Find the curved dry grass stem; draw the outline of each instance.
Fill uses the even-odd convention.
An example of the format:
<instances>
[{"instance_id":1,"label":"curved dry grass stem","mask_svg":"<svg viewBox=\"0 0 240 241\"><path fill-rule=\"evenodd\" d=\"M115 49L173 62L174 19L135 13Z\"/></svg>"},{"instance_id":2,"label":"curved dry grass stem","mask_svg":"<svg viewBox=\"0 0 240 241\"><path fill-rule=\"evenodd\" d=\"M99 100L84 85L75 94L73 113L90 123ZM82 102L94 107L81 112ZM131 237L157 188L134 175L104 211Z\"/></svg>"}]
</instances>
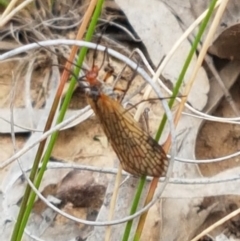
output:
<instances>
[{"instance_id":1,"label":"curved dry grass stem","mask_svg":"<svg viewBox=\"0 0 240 241\"><path fill-rule=\"evenodd\" d=\"M111 200L110 207L108 217L108 221L111 221L113 219L115 207L116 206L117 198L118 193L121 181L122 173L122 167L123 166L119 165L117 173L114 187L114 191ZM111 240L111 226L109 225L110 226L106 226L105 237L105 241L107 241Z\"/></svg>"},{"instance_id":2,"label":"curved dry grass stem","mask_svg":"<svg viewBox=\"0 0 240 241\"><path fill-rule=\"evenodd\" d=\"M185 104L187 100L187 96L189 95L190 91L195 79L198 72L200 68L201 67L206 54L209 47L212 42L214 33L215 33L220 21L224 11L228 2L228 0L223 0L217 11L216 15L212 23L208 33L204 42L201 50L198 57L197 62L189 81L188 81L186 86L183 95L182 101L177 112L174 120L175 124L177 124L179 120Z\"/></svg>"},{"instance_id":3,"label":"curved dry grass stem","mask_svg":"<svg viewBox=\"0 0 240 241\"><path fill-rule=\"evenodd\" d=\"M225 217L219 220L207 228L198 235L192 239L190 240L193 241L197 241L201 238L206 235L213 230L219 226L223 224L229 220L240 214L240 208L238 208L238 209L225 216Z\"/></svg>"},{"instance_id":4,"label":"curved dry grass stem","mask_svg":"<svg viewBox=\"0 0 240 241\"><path fill-rule=\"evenodd\" d=\"M10 1L10 2L7 7L3 13L0 18L0 21L3 21L6 16L10 13L16 4L19 0L14 0Z\"/></svg>"},{"instance_id":5,"label":"curved dry grass stem","mask_svg":"<svg viewBox=\"0 0 240 241\"><path fill-rule=\"evenodd\" d=\"M54 210L60 213L64 216L78 222L83 223L87 225L100 226L112 225L122 223L135 218L140 215L148 209L155 203L158 198L158 195L156 195L156 198L144 208L133 215L120 219L109 222L95 222L79 219L65 213L60 210L50 203L48 206ZM133 69L137 68L137 72L152 86L156 93L159 98L163 98L158 86L153 83L150 78L144 70L136 65L135 63L119 53L110 49L108 49L109 54L126 63L127 62L129 66ZM103 51L106 49L100 45L96 46L96 44L85 42L70 40L51 40L49 41L45 41L40 43L41 45L46 46L50 46L54 44L65 44L70 45L74 44L94 49L96 48L101 51ZM34 48L38 48L40 46L34 43L35 44L30 44L19 48L2 55L0 55L0 59L8 58L22 52L24 52ZM171 113L165 100L163 100L163 106L168 117L172 123L172 118ZM22 149L8 161L12 161L21 155ZM11 187L12 183L9 183L5 189L5 193ZM174 129L170 129L174 139L175 136ZM46 138L49 133L45 133L41 138ZM40 193L39 198L45 202L47 201L42 197ZM35 193L36 189L33 185L29 185L33 188ZM58 127L58 129L60 125L62 127L61 123ZM26 148L24 151L27 152ZM174 152L172 155L174 156Z\"/></svg>"},{"instance_id":6,"label":"curved dry grass stem","mask_svg":"<svg viewBox=\"0 0 240 241\"><path fill-rule=\"evenodd\" d=\"M197 64L190 79L190 85L186 87L188 92L190 87L191 88L192 83L201 65L206 54L208 48L213 38L213 36L218 26L222 16L225 10L229 0L223 0L218 10L210 28L205 41L203 45L197 61ZM204 230L202 233L193 239L191 240L194 241L195 241L202 237L204 234L205 236ZM181 115L180 114L178 111L177 116ZM216 227L213 225L212 225L212 226ZM206 230L208 230L207 228Z\"/></svg>"},{"instance_id":7,"label":"curved dry grass stem","mask_svg":"<svg viewBox=\"0 0 240 241\"><path fill-rule=\"evenodd\" d=\"M155 82L156 82L161 74L162 74L163 69L165 68L167 64L170 60L175 52L179 47L181 44L188 36L199 24L204 18L207 13L208 10L207 10L199 16L194 22L184 33L174 45L170 51L168 53L159 67L156 72L156 74L155 72L152 79L154 83ZM138 106L138 109L136 113L136 118L139 118L144 108L144 103ZM147 99L152 89L150 85L145 92L143 98L143 99ZM221 4L222 0L219 0L216 5L215 8L216 8Z\"/></svg>"},{"instance_id":8,"label":"curved dry grass stem","mask_svg":"<svg viewBox=\"0 0 240 241\"><path fill-rule=\"evenodd\" d=\"M239 174L234 176L227 177L221 178L212 177L210 178L180 178L170 178L169 183L177 184L179 185L183 185L187 184L187 185L191 184L196 185L214 184L219 183L227 183L234 181L238 181L240 178ZM116 168L102 168L93 166L74 164L76 163L50 162L47 167L49 169L73 169L85 171L103 173L108 174L117 175L118 169ZM122 175L125 177L129 176L128 172L122 171ZM19 178L20 178L20 174L19 176L16 176L10 186ZM30 170L32 168L30 167L24 169L26 172ZM163 182L165 178L161 178L160 177L159 182ZM147 181L151 181L152 179L153 178L147 177ZM224 195L223 191L219 194L219 192L217 195ZM200 198L200 195L196 196ZM183 198L187 196L182 196Z\"/></svg>"},{"instance_id":9,"label":"curved dry grass stem","mask_svg":"<svg viewBox=\"0 0 240 241\"><path fill-rule=\"evenodd\" d=\"M78 49L78 46L74 45L71 50L68 61L66 62L63 73L61 77L60 83L57 94L61 95L64 88L65 83L66 83L68 78L70 74L70 72L66 70L72 69L71 68L71 66L74 61L74 59ZM81 40L83 37L87 27L91 19L91 17L94 11L97 1L98 0L91 0L91 1L86 13L85 14L81 25L77 34L76 40Z\"/></svg>"},{"instance_id":10,"label":"curved dry grass stem","mask_svg":"<svg viewBox=\"0 0 240 241\"><path fill-rule=\"evenodd\" d=\"M190 105L187 103L185 103L185 107L190 110L193 114L182 112L182 114L190 116L197 118L201 118L210 121L214 121L218 122L225 123L240 125L240 121L239 123L240 118L238 117L230 118L222 117L218 117L207 114L199 111L195 109ZM155 76L155 73L151 67L148 63L142 52L138 49L135 49L135 52L138 53L138 54L144 63L144 64L152 75ZM157 80L159 84L165 91L171 95L172 95L172 91L162 82L160 78L157 79ZM162 64L159 68L165 67L165 59L170 59L172 55L171 53L176 46L179 47L179 45L178 45L174 45L173 49L168 53ZM187 31L189 35L189 28L184 34L184 38L180 37L183 41L188 35L186 35ZM181 99L177 97L176 100L181 103ZM140 114L142 110L142 109L139 108ZM178 41L178 44L180 44L182 41ZM199 17L200 18L202 15Z\"/></svg>"},{"instance_id":11,"label":"curved dry grass stem","mask_svg":"<svg viewBox=\"0 0 240 241\"><path fill-rule=\"evenodd\" d=\"M195 78L198 71L201 65L205 55L210 42L216 29L217 25L213 22L210 29L206 39L205 41L196 65L192 75L185 89L185 93L184 96L187 96L182 99L182 100L180 105L177 111L176 115L174 119L174 125L176 126L179 121L182 112L185 104L187 100L187 97L190 91ZM159 181L155 177L151 183L147 197L144 205L146 205L152 200L155 190ZM146 219L147 213L144 213L140 218L135 236L135 240L139 240L140 239L144 224ZM159 68L153 78L155 82L160 74L163 69L164 63L165 65L170 58L169 56L169 58L165 60ZM169 135L164 145L163 146L164 151L167 153L167 152L170 148L171 142L171 136ZM173 163L170 162L170 164L168 172L165 181L163 185L166 185L166 183L170 177L169 175L173 167ZM144 97L149 95L151 90L150 86L144 95ZM217 24L219 20L215 20L217 17L217 15L214 19ZM222 0L222 5L219 7L222 8L223 2ZM178 45L176 43L174 47ZM185 33L189 30L190 29L188 29Z\"/></svg>"},{"instance_id":12,"label":"curved dry grass stem","mask_svg":"<svg viewBox=\"0 0 240 241\"><path fill-rule=\"evenodd\" d=\"M120 184L122 167L126 171L134 175L141 176L164 176L167 170L168 164L168 160L165 153L162 148L149 134L145 132L133 118L121 105L118 101L110 97L104 93L104 87L97 79L99 71L99 67L95 65L93 61L92 69L86 73L86 79L89 84L89 89L87 93L88 102L94 111L99 120L104 131L114 150L117 155L120 162L118 173L115 182L115 186L110 206L108 220L112 219L117 198L118 190ZM111 232L111 228L109 225L106 229L105 237L105 241L110 240Z\"/></svg>"},{"instance_id":13,"label":"curved dry grass stem","mask_svg":"<svg viewBox=\"0 0 240 241\"><path fill-rule=\"evenodd\" d=\"M14 128L14 110L13 112L14 106L14 100L16 93L16 84L17 82L13 80L12 83L13 83L13 87L10 94L11 96L10 106L11 118L11 136L13 147L14 153L18 152L17 151L15 135ZM19 159L17 159L17 161L22 173L26 179L28 183L31 183L31 181L28 177L28 176L24 170ZM32 233L25 231L24 231L27 235L34 239L38 241L43 241L43 240L36 237L30 234ZM40 193L37 189L38 194ZM15 222L17 221L15 220L14 220ZM17 78L12 78L15 79Z\"/></svg>"},{"instance_id":14,"label":"curved dry grass stem","mask_svg":"<svg viewBox=\"0 0 240 241\"><path fill-rule=\"evenodd\" d=\"M9 4L9 8L6 9L7 12L5 13L1 19L0 24L0 28L4 26L8 21L10 21L11 18L25 7L30 3L34 1L32 0L26 0L24 1L19 5L11 11L11 10L14 6L17 1L12 1L11 7Z\"/></svg>"},{"instance_id":15,"label":"curved dry grass stem","mask_svg":"<svg viewBox=\"0 0 240 241\"><path fill-rule=\"evenodd\" d=\"M75 115L66 120L59 124L53 127L48 131L44 132L44 134L38 139L32 143L30 145L23 148L15 154L0 164L0 169L4 168L10 164L18 158L28 151L33 147L38 144L42 141L44 140L52 134L57 131L64 127L76 119L83 114L89 110L89 107L85 107L78 115Z\"/></svg>"}]
</instances>

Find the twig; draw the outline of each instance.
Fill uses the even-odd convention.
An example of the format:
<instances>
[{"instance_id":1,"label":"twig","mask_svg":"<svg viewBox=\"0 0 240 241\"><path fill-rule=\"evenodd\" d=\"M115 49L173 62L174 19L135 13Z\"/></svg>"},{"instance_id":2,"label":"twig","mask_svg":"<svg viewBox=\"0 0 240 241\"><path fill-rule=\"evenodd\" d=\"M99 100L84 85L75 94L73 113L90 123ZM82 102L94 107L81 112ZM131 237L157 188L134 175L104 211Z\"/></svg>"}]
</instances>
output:
<instances>
[{"instance_id":1,"label":"twig","mask_svg":"<svg viewBox=\"0 0 240 241\"><path fill-rule=\"evenodd\" d=\"M101 226L111 225L125 222L132 219L136 218L152 206L157 200L159 196L160 195L156 195L156 198L145 207L141 210L133 215L124 218L119 220L115 220L111 222L92 222L84 220L74 218L74 220L88 225ZM84 45L87 47L95 49L96 45L91 43L87 43L80 41L74 41L70 40L66 41L59 40L55 41L47 41L48 45L57 44L67 43L69 44ZM37 44L30 44L27 48L24 46L9 52L0 56L0 60L11 56L12 55L19 53L28 49L39 47ZM152 85L152 86L159 98L163 98L158 88L151 80L144 70L138 67L137 69L138 73L142 75L145 80ZM110 49L108 50L109 54L111 54L116 57L116 56L121 60L128 63L129 65L132 69L136 69L137 65L133 62L124 56ZM170 120L171 118L171 113L168 107L166 101L165 104L165 110ZM19 152L11 158L11 161L20 156L20 154L23 150ZM105 50L105 47L99 45L98 44L97 49L103 51ZM67 214L62 213L60 213L66 217L71 218L71 216ZM56 212L57 208L50 204L49 204L50 207L53 208ZM41 42L40 44L46 46L46 42ZM39 198L43 199L45 198L40 195L39 194ZM46 133L42 137L43 139L46 138ZM63 125L58 125L58 129L61 126ZM51 130L52 132L56 130ZM24 150L24 152L26 152L26 150Z\"/></svg>"},{"instance_id":2,"label":"twig","mask_svg":"<svg viewBox=\"0 0 240 241\"><path fill-rule=\"evenodd\" d=\"M14 83L14 77L13 79L13 87L11 91L10 109L11 115L10 117L11 121L10 120L11 126L11 136L14 152L15 154L17 150L16 143L14 128L14 114L13 110L14 106L14 101L16 90L16 80ZM28 182L31 182L27 175L24 171L22 167L19 159L17 159L18 164L20 169L22 172L22 173ZM45 241L41 239L32 235L31 234L31 233L26 230L24 230L25 233L32 238L38 241ZM39 193L38 189L37 192ZM15 222L17 221L15 220L14 220Z\"/></svg>"},{"instance_id":3,"label":"twig","mask_svg":"<svg viewBox=\"0 0 240 241\"><path fill-rule=\"evenodd\" d=\"M3 17L5 18L1 18L0 28L4 26L12 17L20 11L26 6L30 3L34 1L32 0L26 0L12 10L10 13L7 13L9 14Z\"/></svg>"},{"instance_id":4,"label":"twig","mask_svg":"<svg viewBox=\"0 0 240 241\"><path fill-rule=\"evenodd\" d=\"M78 115L75 115L66 120L52 128L48 131L43 134L40 138L36 140L28 146L23 148L15 154L10 158L0 164L0 169L4 168L5 167L11 163L16 159L18 158L28 151L33 147L39 143L40 142L44 140L50 135L56 131L57 131L70 123L74 120L78 118L81 115L85 113L86 113L89 108L87 105Z\"/></svg>"},{"instance_id":5,"label":"twig","mask_svg":"<svg viewBox=\"0 0 240 241\"><path fill-rule=\"evenodd\" d=\"M113 194L111 200L109 212L108 217L108 221L112 220L114 215L115 205L116 205L117 197L121 181L122 171L122 167L123 166L119 165L116 177L114 188ZM105 241L110 241L111 239L111 226L107 226L106 228L105 237Z\"/></svg>"},{"instance_id":6,"label":"twig","mask_svg":"<svg viewBox=\"0 0 240 241\"><path fill-rule=\"evenodd\" d=\"M240 113L237 107L234 102L232 97L229 91L226 87L222 80L213 63L212 57L211 57L207 55L205 57L205 61L206 61L210 69L214 76L221 88L224 94L226 99L234 112L236 116L240 116Z\"/></svg>"},{"instance_id":7,"label":"twig","mask_svg":"<svg viewBox=\"0 0 240 241\"><path fill-rule=\"evenodd\" d=\"M207 235L209 232L213 230L219 226L223 224L232 218L233 218L238 215L240 214L240 208L238 208L238 209L232 212L216 222L207 228L202 232L191 240L192 241L197 241L202 237L205 235Z\"/></svg>"}]
</instances>

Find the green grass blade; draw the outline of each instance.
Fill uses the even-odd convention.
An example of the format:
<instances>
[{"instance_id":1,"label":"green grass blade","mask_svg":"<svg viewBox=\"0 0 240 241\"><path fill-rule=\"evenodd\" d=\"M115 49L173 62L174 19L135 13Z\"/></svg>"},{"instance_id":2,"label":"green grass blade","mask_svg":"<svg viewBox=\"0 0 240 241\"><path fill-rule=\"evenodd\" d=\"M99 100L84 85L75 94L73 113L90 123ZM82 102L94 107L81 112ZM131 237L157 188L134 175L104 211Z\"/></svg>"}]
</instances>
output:
<instances>
[{"instance_id":1,"label":"green grass blade","mask_svg":"<svg viewBox=\"0 0 240 241\"><path fill-rule=\"evenodd\" d=\"M35 200L36 194L33 192L31 192L29 199L25 192L23 199L25 201L24 205L21 204L17 222L14 228L14 231L12 235L11 241L21 241L23 233L25 228L30 214ZM54 132L51 137L45 154L42 161L42 166L40 170L36 179L35 184L36 188L39 188L42 178L46 169L47 164L52 152L55 143L59 132ZM99 0L95 10L84 41L90 41L93 35L98 18L99 18L104 0ZM69 88L66 95L61 109L59 115L57 119L57 123L60 123L63 119L68 106L72 96L76 82L76 78L72 77ZM77 63L78 66L81 66L87 52L87 48L83 47L80 52ZM74 72L77 77L81 69L79 67L75 67ZM21 208L25 206L27 208ZM38 169L36 168L35 172Z\"/></svg>"},{"instance_id":2,"label":"green grass blade","mask_svg":"<svg viewBox=\"0 0 240 241\"><path fill-rule=\"evenodd\" d=\"M171 98L168 104L170 108L171 109L178 94L181 86L183 82L184 77L190 64L190 63L199 43L208 23L211 16L212 16L217 0L212 0L209 7L207 14L201 24L198 32L193 43L190 51L185 62L181 72L175 86L173 90L173 98ZM145 182L142 185L142 180L146 180L146 177L142 177L139 182L141 183L141 186L139 183L138 188L142 190L137 190L135 195L130 213L130 215L134 214L136 211L136 206L137 206L139 202L140 196L137 196L137 194L142 193L144 186ZM164 114L155 137L155 138L158 142L160 138L167 120L167 118L166 114ZM127 241L129 240L130 230L132 225L132 221L128 221L125 228L124 235L122 241ZM136 241L140 240L140 236L142 236L136 233L134 239L134 241ZM134 212L131 211L134 210Z\"/></svg>"},{"instance_id":3,"label":"green grass blade","mask_svg":"<svg viewBox=\"0 0 240 241\"><path fill-rule=\"evenodd\" d=\"M134 197L133 203L131 208L130 213L133 214L137 211L137 209L140 199L142 193L146 180L146 176L144 176L140 178L137 189L136 193ZM124 233L122 240L123 241L127 241L129 237L131 230L133 222L133 220L131 220L127 222Z\"/></svg>"},{"instance_id":4,"label":"green grass blade","mask_svg":"<svg viewBox=\"0 0 240 241\"><path fill-rule=\"evenodd\" d=\"M178 95L180 88L181 84L182 85L184 77L187 71L193 56L197 49L197 47L205 30L211 16L212 16L214 9L215 6L217 2L217 0L212 0L212 1L209 7L207 14L203 20L201 24L198 32L196 36L192 45L192 47L188 55L183 67L175 86L173 90L173 98L171 98L168 104L171 109L173 105L177 95ZM167 117L165 113L159 127L155 138L157 141L159 140L162 133L167 120Z\"/></svg>"}]
</instances>

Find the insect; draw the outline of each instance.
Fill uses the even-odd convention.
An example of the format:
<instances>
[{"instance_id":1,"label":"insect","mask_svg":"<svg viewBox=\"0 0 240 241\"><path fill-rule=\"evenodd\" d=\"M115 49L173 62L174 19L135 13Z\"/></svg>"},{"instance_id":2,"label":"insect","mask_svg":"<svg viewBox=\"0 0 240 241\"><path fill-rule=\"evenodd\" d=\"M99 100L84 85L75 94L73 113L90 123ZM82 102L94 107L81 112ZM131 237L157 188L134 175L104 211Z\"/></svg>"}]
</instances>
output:
<instances>
[{"instance_id":1,"label":"insect","mask_svg":"<svg viewBox=\"0 0 240 241\"><path fill-rule=\"evenodd\" d=\"M97 80L99 70L98 66L93 64L92 69L88 71L85 77L89 84L89 88L87 92L87 98L90 105L96 115L99 119L103 129L122 165L123 169L131 174L138 176L144 176L142 175L157 177L164 176L167 170L169 161L162 147L146 132L140 127L139 123L136 122L129 112L127 112L117 100L104 93L103 84Z\"/></svg>"}]
</instances>

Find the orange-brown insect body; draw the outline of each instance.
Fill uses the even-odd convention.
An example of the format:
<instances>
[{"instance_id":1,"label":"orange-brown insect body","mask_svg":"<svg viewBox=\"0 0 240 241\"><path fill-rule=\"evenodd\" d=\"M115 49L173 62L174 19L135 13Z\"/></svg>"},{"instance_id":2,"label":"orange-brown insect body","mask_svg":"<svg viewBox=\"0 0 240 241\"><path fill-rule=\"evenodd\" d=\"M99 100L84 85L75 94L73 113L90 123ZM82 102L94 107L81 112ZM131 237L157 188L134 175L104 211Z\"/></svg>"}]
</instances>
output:
<instances>
[{"instance_id":1,"label":"orange-brown insect body","mask_svg":"<svg viewBox=\"0 0 240 241\"><path fill-rule=\"evenodd\" d=\"M92 68L92 70L88 71L86 75L87 76L85 76L88 81L90 85L90 86L94 86L100 84L97 80L98 75L99 71L99 70L98 66L94 65Z\"/></svg>"},{"instance_id":2,"label":"orange-brown insect body","mask_svg":"<svg viewBox=\"0 0 240 241\"><path fill-rule=\"evenodd\" d=\"M164 176L166 173L168 165L168 159L163 149L149 134L144 131L134 119L129 112L126 111L119 102L103 93L101 87L101 83L97 81L98 68L93 68L86 76L87 79L90 85L90 90L87 95L89 103L100 121L104 131L120 161L124 170L134 175L140 176L145 175L157 177Z\"/></svg>"}]
</instances>

